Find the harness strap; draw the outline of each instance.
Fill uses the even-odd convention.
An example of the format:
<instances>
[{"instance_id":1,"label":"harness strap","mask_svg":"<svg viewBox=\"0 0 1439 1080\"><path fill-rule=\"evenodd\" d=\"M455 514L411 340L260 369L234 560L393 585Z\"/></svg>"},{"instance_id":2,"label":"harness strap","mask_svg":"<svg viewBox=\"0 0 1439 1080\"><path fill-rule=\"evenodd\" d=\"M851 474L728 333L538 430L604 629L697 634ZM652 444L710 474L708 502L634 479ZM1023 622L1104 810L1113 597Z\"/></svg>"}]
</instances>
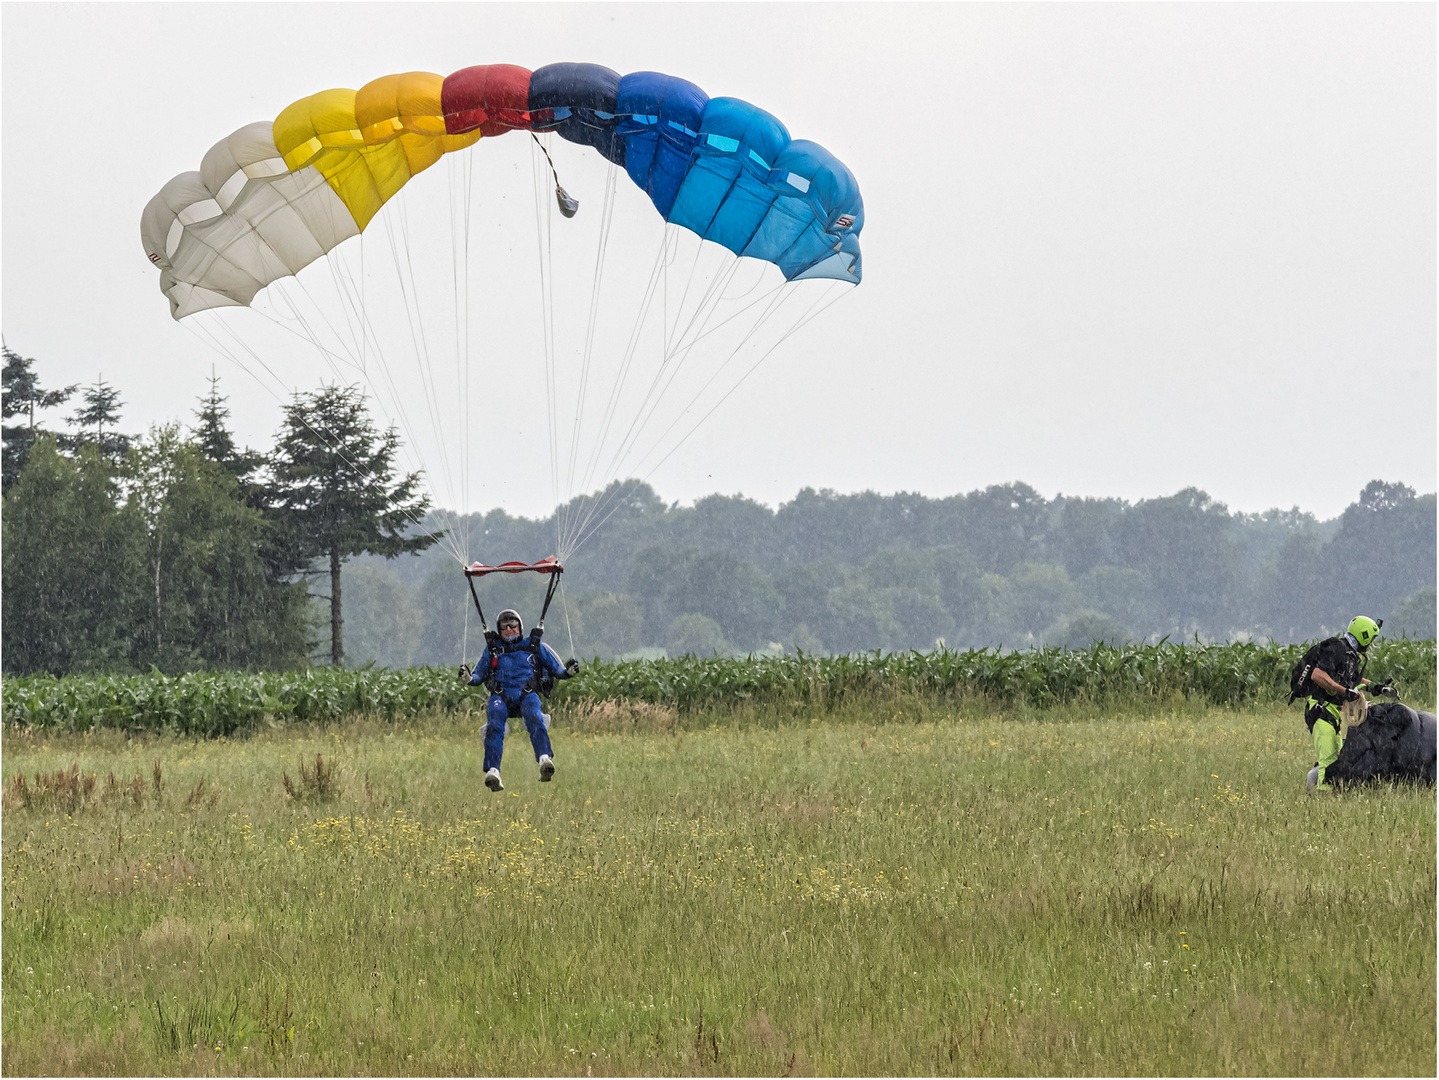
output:
<instances>
[{"instance_id":1,"label":"harness strap","mask_svg":"<svg viewBox=\"0 0 1439 1080\"><path fill-rule=\"evenodd\" d=\"M530 657L531 677L521 689L521 694L534 691L548 697L553 679L546 679L547 672L544 667L539 636L541 632L537 629L532 631L529 639L522 639L512 644L501 641L491 648L491 656L489 668L490 674L486 684L493 692L499 692L490 683L496 680L500 653L528 653Z\"/></svg>"},{"instance_id":2,"label":"harness strap","mask_svg":"<svg viewBox=\"0 0 1439 1080\"><path fill-rule=\"evenodd\" d=\"M1306 716L1317 708L1322 710L1323 716L1338 732L1342 722L1342 711L1341 706L1310 696L1307 699ZM1307 720L1308 726L1312 731L1312 724L1322 717L1317 714Z\"/></svg>"}]
</instances>

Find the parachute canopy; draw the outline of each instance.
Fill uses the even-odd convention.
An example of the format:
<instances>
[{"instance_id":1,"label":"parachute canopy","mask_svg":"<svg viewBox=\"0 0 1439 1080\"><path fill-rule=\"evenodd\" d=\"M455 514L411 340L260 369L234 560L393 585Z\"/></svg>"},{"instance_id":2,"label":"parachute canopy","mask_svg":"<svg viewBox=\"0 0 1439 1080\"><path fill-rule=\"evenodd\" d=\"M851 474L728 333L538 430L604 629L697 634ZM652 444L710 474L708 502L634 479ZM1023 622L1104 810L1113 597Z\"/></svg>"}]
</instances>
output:
<instances>
[{"instance_id":1,"label":"parachute canopy","mask_svg":"<svg viewBox=\"0 0 1439 1080\"><path fill-rule=\"evenodd\" d=\"M533 70L502 64L469 67L445 77L423 71L386 75L355 89L324 90L286 106L274 120L247 124L211 148L198 170L173 177L147 205L141 219L142 241L176 319L214 307L247 305L267 284L297 271L365 229L380 208L412 178L446 155L508 131L554 132L569 142L595 149L644 191L662 218L743 256L773 263L788 281L819 278L859 283L862 269L859 240L865 217L858 185L850 171L819 144L791 138L783 122L739 98L712 98L690 81L652 71L621 75L598 64L560 63Z\"/></svg>"},{"instance_id":2,"label":"parachute canopy","mask_svg":"<svg viewBox=\"0 0 1439 1080\"><path fill-rule=\"evenodd\" d=\"M1364 719L1348 728L1338 759L1326 769L1326 780L1354 783L1376 781L1410 781L1433 785L1436 780L1436 719L1434 714L1415 710L1399 702L1376 702L1368 706Z\"/></svg>"}]
</instances>

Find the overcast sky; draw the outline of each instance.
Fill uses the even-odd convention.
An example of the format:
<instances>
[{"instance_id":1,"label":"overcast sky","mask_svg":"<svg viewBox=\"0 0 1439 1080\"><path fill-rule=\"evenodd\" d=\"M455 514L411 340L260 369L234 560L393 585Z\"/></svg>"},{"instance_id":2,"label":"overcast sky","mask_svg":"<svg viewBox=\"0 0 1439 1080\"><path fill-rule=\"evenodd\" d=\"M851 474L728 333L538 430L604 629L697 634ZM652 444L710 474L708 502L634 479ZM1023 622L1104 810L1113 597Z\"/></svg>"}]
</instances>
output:
<instances>
[{"instance_id":1,"label":"overcast sky","mask_svg":"<svg viewBox=\"0 0 1439 1080\"><path fill-rule=\"evenodd\" d=\"M245 442L269 446L280 405L172 319L139 239L139 214L153 193L231 131L324 88L357 86L391 72L577 60L683 76L715 96L740 96L781 118L794 137L818 140L852 169L865 197L864 282L781 346L649 480L670 501L738 492L775 506L806 486L944 496L1017 479L1054 494L1151 498L1196 485L1237 511L1292 506L1333 517L1374 477L1433 491L1436 483L1436 11L1432 4L721 4L5 4L0 12L2 59L3 334L9 347L34 358L47 386L104 378L123 393L127 428L189 418L214 366ZM474 406L475 439L520 429L485 460L514 462L469 500L532 516L548 512L542 399L527 378L499 384ZM496 226L531 230L517 249L535 249L529 164L512 197L486 209ZM535 322L492 314L496 363L534 351ZM602 201L584 168L563 158L586 216ZM513 171L525 137L511 133L500 149L474 167ZM644 200L631 185L616 222Z\"/></svg>"}]
</instances>

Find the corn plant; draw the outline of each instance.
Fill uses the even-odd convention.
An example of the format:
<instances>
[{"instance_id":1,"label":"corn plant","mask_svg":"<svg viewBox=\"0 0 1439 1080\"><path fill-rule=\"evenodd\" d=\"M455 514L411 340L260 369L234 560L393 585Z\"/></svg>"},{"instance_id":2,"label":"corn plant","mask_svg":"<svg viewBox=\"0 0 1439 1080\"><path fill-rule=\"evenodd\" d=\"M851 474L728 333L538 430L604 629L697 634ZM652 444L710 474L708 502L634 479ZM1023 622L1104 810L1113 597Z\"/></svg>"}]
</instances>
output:
<instances>
[{"instance_id":1,"label":"corn plant","mask_svg":"<svg viewBox=\"0 0 1439 1080\"><path fill-rule=\"evenodd\" d=\"M1165 642L1158 644L1095 645L1085 651L1054 648L1008 651L987 649L884 652L829 656L800 653L785 656L697 657L588 663L578 678L559 683L553 704L560 709L604 702L640 702L686 712L756 703L810 713L883 696L981 700L999 707L1056 708L1083 702L1120 705L1180 698L1214 704L1241 704L1286 698L1290 671L1307 646L1250 643ZM396 720L482 707L483 692L457 682L450 667L419 667L407 670L319 668L289 673L193 673L171 678L157 672L135 676L6 677L3 681L3 717L5 724L69 731L110 728L208 738L292 722L333 723L361 713ZM1432 704L1435 696L1435 641L1403 638L1379 641L1370 649L1369 672L1395 681L1402 696L1415 704Z\"/></svg>"}]
</instances>

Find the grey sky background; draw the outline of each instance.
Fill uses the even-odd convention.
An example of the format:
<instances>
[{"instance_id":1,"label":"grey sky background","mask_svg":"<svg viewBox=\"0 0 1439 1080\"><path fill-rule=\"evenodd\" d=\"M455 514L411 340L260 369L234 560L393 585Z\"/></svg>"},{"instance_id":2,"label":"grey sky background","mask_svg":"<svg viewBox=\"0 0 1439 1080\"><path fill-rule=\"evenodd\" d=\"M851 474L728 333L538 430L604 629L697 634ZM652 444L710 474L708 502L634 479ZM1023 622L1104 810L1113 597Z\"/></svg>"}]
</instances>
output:
<instances>
[{"instance_id":1,"label":"grey sky background","mask_svg":"<svg viewBox=\"0 0 1439 1080\"><path fill-rule=\"evenodd\" d=\"M804 486L946 495L1019 479L1044 493L1142 499L1197 485L1238 511L1292 506L1333 517L1376 476L1432 492L1436 482L1436 10L1432 4L794 5L686 4L5 4L0 11L0 230L3 330L8 346L37 360L46 386L105 378L124 394L126 428L189 418L214 366L243 441L268 447L280 417L277 403L171 319L138 236L139 213L158 188L230 132L311 93L416 68L444 75L471 64L591 61L622 71L659 70L758 105L839 156L859 178L865 201L864 283L775 353L649 481L670 501L738 492L775 506ZM542 403L500 385L473 409L475 441L513 425L541 457ZM529 459L487 485L469 508L547 514L551 487ZM521 247L534 245L528 166L513 198L489 210ZM533 324L496 318L493 358L533 354ZM572 189L586 208L598 205L599 191Z\"/></svg>"}]
</instances>

